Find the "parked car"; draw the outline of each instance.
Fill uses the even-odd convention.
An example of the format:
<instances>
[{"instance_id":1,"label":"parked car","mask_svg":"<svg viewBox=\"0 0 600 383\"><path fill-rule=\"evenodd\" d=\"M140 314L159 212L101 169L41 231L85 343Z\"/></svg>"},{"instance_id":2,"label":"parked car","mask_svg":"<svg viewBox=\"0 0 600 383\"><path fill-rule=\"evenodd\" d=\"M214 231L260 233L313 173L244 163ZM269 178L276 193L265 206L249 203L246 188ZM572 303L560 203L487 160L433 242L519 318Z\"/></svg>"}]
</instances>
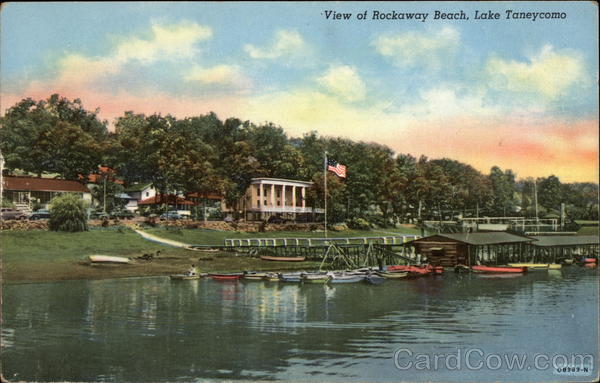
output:
<instances>
[{"instance_id":1,"label":"parked car","mask_svg":"<svg viewBox=\"0 0 600 383\"><path fill-rule=\"evenodd\" d=\"M24 220L28 218L27 214L26 214L21 211L11 208L1 208L0 215L1 219L6 220Z\"/></svg>"},{"instance_id":2,"label":"parked car","mask_svg":"<svg viewBox=\"0 0 600 383\"><path fill-rule=\"evenodd\" d=\"M167 212L162 214L158 217L162 220L175 220L182 219L185 217L180 214L174 211L169 211Z\"/></svg>"},{"instance_id":3,"label":"parked car","mask_svg":"<svg viewBox=\"0 0 600 383\"><path fill-rule=\"evenodd\" d=\"M39 209L30 214L28 218L31 220L48 219L51 217L51 214L49 210L45 209Z\"/></svg>"},{"instance_id":4,"label":"parked car","mask_svg":"<svg viewBox=\"0 0 600 383\"><path fill-rule=\"evenodd\" d=\"M281 217L275 216L270 216L267 221L267 223L274 224L283 224L287 222L287 220Z\"/></svg>"},{"instance_id":5,"label":"parked car","mask_svg":"<svg viewBox=\"0 0 600 383\"><path fill-rule=\"evenodd\" d=\"M110 218L127 219L129 220L130 219L134 218L134 215L131 211L127 210L122 210L120 211L114 211L110 214Z\"/></svg>"},{"instance_id":6,"label":"parked car","mask_svg":"<svg viewBox=\"0 0 600 383\"><path fill-rule=\"evenodd\" d=\"M108 214L101 211L92 211L90 215L90 219L99 219L110 218Z\"/></svg>"}]
</instances>

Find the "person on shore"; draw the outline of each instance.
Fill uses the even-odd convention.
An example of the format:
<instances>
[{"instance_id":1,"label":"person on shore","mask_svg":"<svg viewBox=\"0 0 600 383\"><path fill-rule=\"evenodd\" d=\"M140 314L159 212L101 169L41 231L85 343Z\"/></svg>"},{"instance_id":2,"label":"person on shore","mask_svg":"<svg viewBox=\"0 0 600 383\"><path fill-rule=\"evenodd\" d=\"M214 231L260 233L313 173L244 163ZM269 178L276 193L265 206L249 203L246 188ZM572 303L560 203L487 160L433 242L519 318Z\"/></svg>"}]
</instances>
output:
<instances>
[{"instance_id":1,"label":"person on shore","mask_svg":"<svg viewBox=\"0 0 600 383\"><path fill-rule=\"evenodd\" d=\"M198 275L198 271L195 265L196 264L192 264L189 270L188 271L188 276L194 276Z\"/></svg>"}]
</instances>

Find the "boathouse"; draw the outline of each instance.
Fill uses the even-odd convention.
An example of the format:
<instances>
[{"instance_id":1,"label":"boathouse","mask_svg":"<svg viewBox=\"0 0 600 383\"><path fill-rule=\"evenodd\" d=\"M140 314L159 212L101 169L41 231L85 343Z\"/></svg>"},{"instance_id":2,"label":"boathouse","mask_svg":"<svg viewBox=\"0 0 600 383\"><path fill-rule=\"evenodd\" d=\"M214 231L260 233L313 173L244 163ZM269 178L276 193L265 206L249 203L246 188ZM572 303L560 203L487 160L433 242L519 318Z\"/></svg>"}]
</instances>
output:
<instances>
[{"instance_id":1,"label":"boathouse","mask_svg":"<svg viewBox=\"0 0 600 383\"><path fill-rule=\"evenodd\" d=\"M597 258L599 253L599 236L591 235L584 235L580 236L574 235L551 235L549 236L531 236L535 241L530 243L526 249L526 256L528 261L533 262L543 262L560 263L567 259L578 259L584 257L593 257Z\"/></svg>"},{"instance_id":2,"label":"boathouse","mask_svg":"<svg viewBox=\"0 0 600 383\"><path fill-rule=\"evenodd\" d=\"M519 261L526 245L534 241L533 238L506 232L477 232L470 233L437 234L414 240L407 244L415 247L415 252L429 263L435 266L452 267L459 265L473 265L477 263L486 264L499 264Z\"/></svg>"}]
</instances>

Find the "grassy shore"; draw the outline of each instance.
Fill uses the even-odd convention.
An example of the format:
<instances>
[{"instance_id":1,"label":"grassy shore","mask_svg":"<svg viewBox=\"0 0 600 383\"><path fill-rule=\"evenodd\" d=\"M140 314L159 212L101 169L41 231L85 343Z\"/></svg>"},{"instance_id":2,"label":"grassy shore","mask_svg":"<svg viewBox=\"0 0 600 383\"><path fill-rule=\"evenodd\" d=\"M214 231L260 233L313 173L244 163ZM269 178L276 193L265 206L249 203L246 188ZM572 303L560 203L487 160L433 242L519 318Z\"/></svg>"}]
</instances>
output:
<instances>
[{"instance_id":1,"label":"grassy shore","mask_svg":"<svg viewBox=\"0 0 600 383\"><path fill-rule=\"evenodd\" d=\"M318 264L314 262L291 263L281 262L266 262L259 259L225 253L207 253L166 246L145 240L130 229L124 228L118 229L110 228L78 233L65 233L42 231L0 231L2 262L2 275L4 282L35 282L80 279L97 279L123 277L168 275L184 271L194 262L202 272L226 272L248 270L265 270L308 269L315 268ZM295 237L323 237L323 232L283 232L249 233L225 232L194 229L175 230L162 228L148 230L152 234L190 244L223 244L224 238ZM130 265L90 265L87 257L92 254L99 254L130 257L135 258L147 253L154 253L160 249L161 255L150 262L139 260ZM331 236L342 237L391 235L395 233L416 233L415 229L403 228L378 231L357 231L331 232Z\"/></svg>"}]
</instances>

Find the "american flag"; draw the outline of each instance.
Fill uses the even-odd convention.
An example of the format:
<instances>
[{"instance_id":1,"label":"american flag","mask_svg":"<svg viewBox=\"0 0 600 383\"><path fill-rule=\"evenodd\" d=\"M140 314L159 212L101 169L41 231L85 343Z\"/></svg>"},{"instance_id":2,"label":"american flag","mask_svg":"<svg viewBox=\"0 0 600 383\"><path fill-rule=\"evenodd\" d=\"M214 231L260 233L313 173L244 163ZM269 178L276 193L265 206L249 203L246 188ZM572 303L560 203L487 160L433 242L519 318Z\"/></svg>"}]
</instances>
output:
<instances>
[{"instance_id":1,"label":"american flag","mask_svg":"<svg viewBox=\"0 0 600 383\"><path fill-rule=\"evenodd\" d=\"M334 160L327 159L327 171L331 171L341 178L346 178L346 166L341 164L340 164Z\"/></svg>"}]
</instances>

